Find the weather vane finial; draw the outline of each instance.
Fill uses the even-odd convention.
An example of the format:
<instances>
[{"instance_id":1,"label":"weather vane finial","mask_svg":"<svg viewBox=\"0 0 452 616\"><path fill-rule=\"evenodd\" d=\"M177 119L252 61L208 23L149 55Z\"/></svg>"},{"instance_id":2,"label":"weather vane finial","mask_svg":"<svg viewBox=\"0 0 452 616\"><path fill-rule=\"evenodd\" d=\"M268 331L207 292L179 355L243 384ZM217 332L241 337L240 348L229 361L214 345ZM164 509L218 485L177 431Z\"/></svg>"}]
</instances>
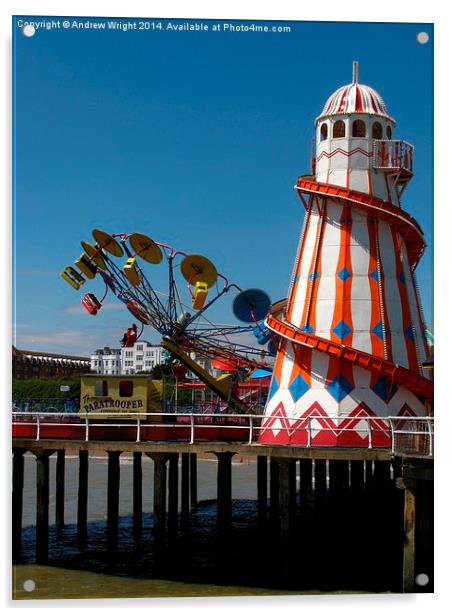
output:
<instances>
[{"instance_id":1,"label":"weather vane finial","mask_svg":"<svg viewBox=\"0 0 452 616\"><path fill-rule=\"evenodd\" d=\"M359 66L357 61L353 61L353 83L357 83L358 81L358 74Z\"/></svg>"}]
</instances>

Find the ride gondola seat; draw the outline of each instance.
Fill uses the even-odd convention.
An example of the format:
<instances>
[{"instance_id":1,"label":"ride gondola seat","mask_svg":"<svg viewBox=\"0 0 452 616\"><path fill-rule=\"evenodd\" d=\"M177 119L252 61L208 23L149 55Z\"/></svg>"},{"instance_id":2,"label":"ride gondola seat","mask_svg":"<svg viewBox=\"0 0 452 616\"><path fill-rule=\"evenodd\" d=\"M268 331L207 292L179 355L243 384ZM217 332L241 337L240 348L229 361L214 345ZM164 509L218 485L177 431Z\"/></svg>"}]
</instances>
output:
<instances>
[{"instance_id":1,"label":"ride gondola seat","mask_svg":"<svg viewBox=\"0 0 452 616\"><path fill-rule=\"evenodd\" d=\"M207 283L200 281L195 282L195 287L192 298L192 305L193 309L198 310L203 309L205 302L208 292L208 287Z\"/></svg>"},{"instance_id":2,"label":"ride gondola seat","mask_svg":"<svg viewBox=\"0 0 452 616\"><path fill-rule=\"evenodd\" d=\"M79 259L75 260L75 264L78 268L86 277L90 279L94 279L96 275L97 271L97 265L85 254L83 252Z\"/></svg>"},{"instance_id":3,"label":"ride gondola seat","mask_svg":"<svg viewBox=\"0 0 452 616\"><path fill-rule=\"evenodd\" d=\"M133 256L126 261L124 268L124 273L129 281L133 286L138 286L140 283L140 278L137 267L136 260Z\"/></svg>"},{"instance_id":4,"label":"ride gondola seat","mask_svg":"<svg viewBox=\"0 0 452 616\"><path fill-rule=\"evenodd\" d=\"M86 281L84 277L80 274L72 267L68 266L60 273L61 277L69 284L75 289L78 290Z\"/></svg>"}]
</instances>

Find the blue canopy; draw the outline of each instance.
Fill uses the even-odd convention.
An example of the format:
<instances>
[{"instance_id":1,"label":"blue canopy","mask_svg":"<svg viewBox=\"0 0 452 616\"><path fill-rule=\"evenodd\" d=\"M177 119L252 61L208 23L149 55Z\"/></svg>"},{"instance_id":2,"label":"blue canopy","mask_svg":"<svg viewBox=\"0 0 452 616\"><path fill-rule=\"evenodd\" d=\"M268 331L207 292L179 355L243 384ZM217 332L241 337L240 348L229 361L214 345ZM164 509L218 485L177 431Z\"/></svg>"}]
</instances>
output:
<instances>
[{"instance_id":1,"label":"blue canopy","mask_svg":"<svg viewBox=\"0 0 452 616\"><path fill-rule=\"evenodd\" d=\"M250 376L250 378L254 379L265 378L271 376L273 371L271 368L262 368L255 370Z\"/></svg>"}]
</instances>

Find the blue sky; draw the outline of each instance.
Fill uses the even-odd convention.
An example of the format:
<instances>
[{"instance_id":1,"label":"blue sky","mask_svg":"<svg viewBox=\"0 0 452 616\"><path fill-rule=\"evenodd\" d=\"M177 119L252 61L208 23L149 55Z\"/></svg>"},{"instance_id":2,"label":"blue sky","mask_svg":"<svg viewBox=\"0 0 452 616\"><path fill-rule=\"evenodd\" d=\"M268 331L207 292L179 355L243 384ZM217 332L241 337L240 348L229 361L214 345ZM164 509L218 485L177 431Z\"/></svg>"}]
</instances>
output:
<instances>
[{"instance_id":1,"label":"blue sky","mask_svg":"<svg viewBox=\"0 0 452 616\"><path fill-rule=\"evenodd\" d=\"M286 295L304 212L293 187L297 177L309 172L309 151L316 117L333 90L351 80L352 59L360 62L360 81L378 90L397 123L395 136L415 145L415 176L403 196L403 207L420 222L429 245L417 273L427 323L432 324L433 192L433 33L430 24L395 24L283 22L291 27L291 33L130 31L38 30L35 36L27 39L14 27L15 310L16 344L21 348L87 354L104 343L116 346L131 317L113 296L95 319L78 307L83 291L102 291L98 284L88 284L77 293L59 278L59 272L81 254L80 239L90 239L90 230L97 227L112 231L140 231L188 252L202 253L214 261L218 269L242 286L264 288L275 302ZM224 322L234 321L228 301L214 315ZM430 33L430 43L418 45L416 35L420 30ZM218 20L201 20L211 26Z\"/></svg>"}]
</instances>

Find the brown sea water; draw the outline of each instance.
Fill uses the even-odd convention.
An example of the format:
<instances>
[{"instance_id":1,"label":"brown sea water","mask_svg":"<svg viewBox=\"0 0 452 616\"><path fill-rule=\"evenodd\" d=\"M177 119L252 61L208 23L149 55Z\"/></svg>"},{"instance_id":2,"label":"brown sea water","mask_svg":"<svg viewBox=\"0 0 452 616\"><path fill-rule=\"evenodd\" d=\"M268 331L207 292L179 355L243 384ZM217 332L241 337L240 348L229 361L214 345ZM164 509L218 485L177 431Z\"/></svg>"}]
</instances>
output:
<instances>
[{"instance_id":1,"label":"brown sea water","mask_svg":"<svg viewBox=\"0 0 452 616\"><path fill-rule=\"evenodd\" d=\"M269 521L264 528L258 524L256 496L256 463L235 457L232 468L233 503L231 536L226 546L217 541L216 466L215 460L198 460L198 507L192 511L189 533L179 534L177 545L169 552L163 571L155 572L152 554L153 462L143 455L143 530L139 536L134 535L132 521L132 458L125 455L121 457L120 517L117 552L113 553L107 551L106 538L107 485L107 457L90 458L89 469L88 540L84 546L77 542L76 523L78 456L68 456L66 460L66 494L65 527L59 531L53 524L55 509L55 455L50 461L50 498L49 561L46 567L35 565L35 468L33 456L27 454L25 462L23 554L14 569L13 596L21 599L58 598L200 596L325 593L330 592L383 592L399 590L401 554L400 518L391 511L400 496L395 492L387 493L385 501L370 493L356 500L347 495L315 504L314 494L297 502L297 530L287 558L287 549L279 545L277 528ZM35 589L29 592L23 588L27 580L34 581Z\"/></svg>"}]
</instances>

